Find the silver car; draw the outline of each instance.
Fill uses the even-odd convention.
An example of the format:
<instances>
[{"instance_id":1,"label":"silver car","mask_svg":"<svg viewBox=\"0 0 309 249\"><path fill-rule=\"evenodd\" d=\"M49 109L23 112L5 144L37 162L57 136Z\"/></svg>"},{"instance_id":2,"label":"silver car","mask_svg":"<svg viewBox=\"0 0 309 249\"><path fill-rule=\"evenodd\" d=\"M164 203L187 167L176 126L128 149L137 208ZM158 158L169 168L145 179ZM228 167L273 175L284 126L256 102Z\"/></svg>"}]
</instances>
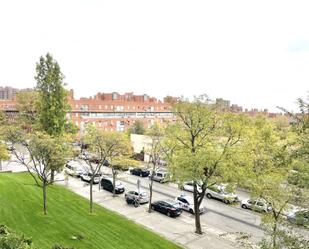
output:
<instances>
[{"instance_id":1,"label":"silver car","mask_svg":"<svg viewBox=\"0 0 309 249\"><path fill-rule=\"evenodd\" d=\"M231 193L226 190L226 186L224 185L214 185L212 186L207 188L206 193L205 193L207 198L212 198L220 200L227 204L228 204L239 201L239 200L238 196L234 193Z\"/></svg>"},{"instance_id":2,"label":"silver car","mask_svg":"<svg viewBox=\"0 0 309 249\"><path fill-rule=\"evenodd\" d=\"M245 209L250 209L254 211L263 212L270 212L272 209L271 205L267 203L264 199L246 199L241 202L241 207Z\"/></svg>"},{"instance_id":3,"label":"silver car","mask_svg":"<svg viewBox=\"0 0 309 249\"><path fill-rule=\"evenodd\" d=\"M127 198L132 199L138 200L140 204L148 203L149 201L149 197L147 192L143 191L140 191L138 194L138 191L128 191L125 195L126 200Z\"/></svg>"},{"instance_id":4,"label":"silver car","mask_svg":"<svg viewBox=\"0 0 309 249\"><path fill-rule=\"evenodd\" d=\"M81 180L91 183L90 182L93 174L89 172L86 172L81 175ZM95 174L93 181L94 184L98 184L100 182L101 174L99 173L97 174Z\"/></svg>"},{"instance_id":5,"label":"silver car","mask_svg":"<svg viewBox=\"0 0 309 249\"><path fill-rule=\"evenodd\" d=\"M186 181L188 182L184 182L180 188L183 190L189 191L190 192L194 192L194 185L193 181ZM198 185L197 186L197 190L200 194L202 192L202 188Z\"/></svg>"}]
</instances>

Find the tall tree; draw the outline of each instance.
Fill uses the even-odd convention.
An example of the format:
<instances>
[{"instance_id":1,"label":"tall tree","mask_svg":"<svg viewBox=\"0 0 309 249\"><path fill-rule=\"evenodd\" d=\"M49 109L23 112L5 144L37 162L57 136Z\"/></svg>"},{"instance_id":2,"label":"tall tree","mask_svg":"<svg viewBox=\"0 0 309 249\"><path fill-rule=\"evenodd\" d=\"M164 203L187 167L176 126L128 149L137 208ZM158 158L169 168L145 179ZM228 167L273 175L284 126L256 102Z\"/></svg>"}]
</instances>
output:
<instances>
[{"instance_id":1,"label":"tall tree","mask_svg":"<svg viewBox=\"0 0 309 249\"><path fill-rule=\"evenodd\" d=\"M64 87L64 83L63 82L64 76L61 71L58 63L54 60L52 56L48 53L45 57L41 56L39 61L36 65L36 74L35 78L37 82L36 89L38 92L38 117L40 126L43 131L52 136L55 137L62 135L64 133L67 121L66 119L66 115L70 108L68 104L67 93ZM54 176L54 172L52 169L51 174L51 178L53 182Z\"/></svg>"},{"instance_id":2,"label":"tall tree","mask_svg":"<svg viewBox=\"0 0 309 249\"><path fill-rule=\"evenodd\" d=\"M217 111L216 106L212 105L206 96L202 96L191 102L183 100L174 105L174 113L177 119L176 124L172 126L169 130L168 138L173 145L172 156L168 156L169 162L169 166L172 173L180 182L189 181L193 180L194 188L193 195L196 233L201 234L202 232L199 208L203 200L207 188L215 184L233 180L233 174L240 172L235 168L237 167L235 161L237 160L236 151L240 145L242 134L246 125L246 120L245 116L228 113L221 113ZM197 191L199 186L202 191Z\"/></svg>"}]
</instances>

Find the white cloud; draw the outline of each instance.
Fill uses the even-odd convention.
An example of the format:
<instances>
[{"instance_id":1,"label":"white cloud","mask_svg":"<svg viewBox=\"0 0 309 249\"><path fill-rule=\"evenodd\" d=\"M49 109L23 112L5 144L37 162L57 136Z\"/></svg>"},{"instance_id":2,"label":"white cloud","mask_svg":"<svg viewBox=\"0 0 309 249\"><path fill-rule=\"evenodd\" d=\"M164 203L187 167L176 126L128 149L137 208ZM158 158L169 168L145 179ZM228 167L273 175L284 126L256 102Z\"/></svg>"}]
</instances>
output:
<instances>
[{"instance_id":1,"label":"white cloud","mask_svg":"<svg viewBox=\"0 0 309 249\"><path fill-rule=\"evenodd\" d=\"M110 91L146 93L160 97L168 94L190 96L196 94L207 93L211 98L222 97L247 107L267 108L274 110L277 105L292 108L296 98L306 96L308 88L309 53L305 48L295 53L292 48L309 40L309 31L307 27L309 21L307 1L203 1L162 0L152 1L143 0L137 1L80 1L68 0L58 1L12 0L0 2L0 30L1 34L0 47L0 85L11 85L19 87L34 86L35 62L48 51L52 53L61 66L69 87L74 88L77 95L89 96L99 91Z\"/></svg>"}]
</instances>

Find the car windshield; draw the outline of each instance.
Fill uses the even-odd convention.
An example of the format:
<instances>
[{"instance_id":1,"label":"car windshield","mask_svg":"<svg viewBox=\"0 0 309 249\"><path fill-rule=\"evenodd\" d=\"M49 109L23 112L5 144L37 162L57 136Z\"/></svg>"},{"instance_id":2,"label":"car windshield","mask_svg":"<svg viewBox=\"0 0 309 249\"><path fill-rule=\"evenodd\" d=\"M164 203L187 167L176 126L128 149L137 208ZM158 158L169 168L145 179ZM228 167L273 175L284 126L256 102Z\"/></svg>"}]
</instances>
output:
<instances>
[{"instance_id":1,"label":"car windshield","mask_svg":"<svg viewBox=\"0 0 309 249\"><path fill-rule=\"evenodd\" d=\"M117 181L115 182L115 186L121 186L122 185L121 182Z\"/></svg>"},{"instance_id":2,"label":"car windshield","mask_svg":"<svg viewBox=\"0 0 309 249\"><path fill-rule=\"evenodd\" d=\"M141 191L140 196L145 197L147 197L147 193L146 192L142 192Z\"/></svg>"}]
</instances>

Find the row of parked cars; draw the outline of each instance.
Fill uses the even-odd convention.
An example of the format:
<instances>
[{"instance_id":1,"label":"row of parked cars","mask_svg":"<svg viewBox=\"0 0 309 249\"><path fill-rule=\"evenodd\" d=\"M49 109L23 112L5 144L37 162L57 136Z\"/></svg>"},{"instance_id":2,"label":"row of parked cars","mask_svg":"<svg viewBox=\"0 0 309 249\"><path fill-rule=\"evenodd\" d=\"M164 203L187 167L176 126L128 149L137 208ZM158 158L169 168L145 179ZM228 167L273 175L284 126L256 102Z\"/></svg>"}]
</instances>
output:
<instances>
[{"instance_id":1,"label":"row of parked cars","mask_svg":"<svg viewBox=\"0 0 309 249\"><path fill-rule=\"evenodd\" d=\"M247 199L240 201L239 197L234 193L228 191L225 184L219 184L208 187L205 194L207 198L220 200L225 203L228 204L239 202L243 209L248 209L260 212L270 212L272 209L271 205L264 200L259 198L253 199ZM174 199L176 200L164 200L153 202L151 206L152 209L165 214L170 217L175 217L180 215L183 209L184 210L194 214L194 204L193 199L190 195L182 194ZM115 187L115 194L121 194L125 192L125 189L121 182L117 180L114 187L112 177L102 177L102 174L96 174L94 178L94 184L100 183L102 188L113 193ZM72 162L66 165L65 170L66 173L73 176L79 177L84 181L90 182L92 175L91 173L85 171L78 162ZM286 216L288 220L299 225L309 225L309 210L297 210L295 211L287 212ZM149 202L149 198L148 193L144 191L131 190L126 192L125 199L128 203L138 202L140 204L144 204ZM157 170L153 176L154 180L162 183L169 180L169 175L167 171L161 170ZM136 175L142 177L152 177L149 170L145 168L134 168L130 170L131 175ZM181 185L181 189L191 192L193 192L193 182L186 182ZM202 206L199 210L200 213L205 212L206 208ZM199 186L197 191L201 191Z\"/></svg>"}]
</instances>

